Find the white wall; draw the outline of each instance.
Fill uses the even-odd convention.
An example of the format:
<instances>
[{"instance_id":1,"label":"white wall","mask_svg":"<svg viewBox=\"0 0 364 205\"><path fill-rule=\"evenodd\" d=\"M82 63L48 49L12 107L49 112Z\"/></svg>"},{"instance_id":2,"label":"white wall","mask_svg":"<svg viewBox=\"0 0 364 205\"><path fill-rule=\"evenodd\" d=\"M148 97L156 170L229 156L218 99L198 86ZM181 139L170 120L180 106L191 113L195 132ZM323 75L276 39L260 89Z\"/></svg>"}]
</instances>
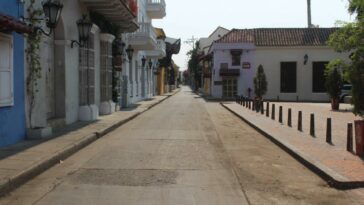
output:
<instances>
[{"instance_id":1,"label":"white wall","mask_svg":"<svg viewBox=\"0 0 364 205\"><path fill-rule=\"evenodd\" d=\"M329 61L335 58L340 58L347 59L348 54L340 54L327 47L307 47L305 48L257 48L255 58L257 65L262 64L266 73L268 84L268 90L265 96L266 99L277 99L278 95L280 100L297 101L297 96L300 101L326 101L330 99L327 93L312 93L312 63L320 61ZM280 93L280 62L297 62L297 93ZM307 64L304 66L304 56L307 54L309 58Z\"/></svg>"},{"instance_id":2,"label":"white wall","mask_svg":"<svg viewBox=\"0 0 364 205\"><path fill-rule=\"evenodd\" d=\"M214 55L213 60L214 58L214 64L212 72L211 93L212 96L218 98L222 98L222 86L220 85L218 86L213 83L216 81L222 81L222 77L220 75L220 63L228 63L228 69L240 69L240 75L238 78L238 95L248 95L247 89L250 87L252 90L253 77L255 74L256 67L254 59L255 51L254 45L250 44L214 44L213 47ZM241 58L241 66L232 66L232 60L230 50L232 49L242 49L243 51ZM250 69L242 69L243 62L248 62L252 65Z\"/></svg>"}]
</instances>

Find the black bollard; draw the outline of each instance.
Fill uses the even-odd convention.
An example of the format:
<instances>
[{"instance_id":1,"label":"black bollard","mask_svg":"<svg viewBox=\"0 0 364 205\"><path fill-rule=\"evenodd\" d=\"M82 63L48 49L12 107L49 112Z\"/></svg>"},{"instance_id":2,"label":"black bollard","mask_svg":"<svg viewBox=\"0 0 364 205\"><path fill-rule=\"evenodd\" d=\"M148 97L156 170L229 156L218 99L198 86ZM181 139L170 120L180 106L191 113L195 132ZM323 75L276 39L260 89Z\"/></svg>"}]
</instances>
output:
<instances>
[{"instance_id":1,"label":"black bollard","mask_svg":"<svg viewBox=\"0 0 364 205\"><path fill-rule=\"evenodd\" d=\"M302 132L303 131L302 126L302 111L299 111L298 116L298 130Z\"/></svg>"},{"instance_id":2,"label":"black bollard","mask_svg":"<svg viewBox=\"0 0 364 205\"><path fill-rule=\"evenodd\" d=\"M281 105L279 108L279 123L282 123L283 125L283 108Z\"/></svg>"},{"instance_id":3,"label":"black bollard","mask_svg":"<svg viewBox=\"0 0 364 205\"><path fill-rule=\"evenodd\" d=\"M245 102L245 97L242 97L243 107L245 107L246 101Z\"/></svg>"},{"instance_id":4,"label":"black bollard","mask_svg":"<svg viewBox=\"0 0 364 205\"><path fill-rule=\"evenodd\" d=\"M348 123L347 130L347 151L353 153L353 125L352 123Z\"/></svg>"},{"instance_id":5,"label":"black bollard","mask_svg":"<svg viewBox=\"0 0 364 205\"><path fill-rule=\"evenodd\" d=\"M243 105L243 98L244 97L240 96L240 105Z\"/></svg>"},{"instance_id":6,"label":"black bollard","mask_svg":"<svg viewBox=\"0 0 364 205\"><path fill-rule=\"evenodd\" d=\"M288 110L288 118L287 123L289 127L292 127L292 111L290 107Z\"/></svg>"},{"instance_id":7,"label":"black bollard","mask_svg":"<svg viewBox=\"0 0 364 205\"><path fill-rule=\"evenodd\" d=\"M251 100L248 100L248 109L251 109Z\"/></svg>"},{"instance_id":8,"label":"black bollard","mask_svg":"<svg viewBox=\"0 0 364 205\"><path fill-rule=\"evenodd\" d=\"M254 112L256 108L255 107L255 100L253 100L252 103L252 109Z\"/></svg>"},{"instance_id":9,"label":"black bollard","mask_svg":"<svg viewBox=\"0 0 364 205\"><path fill-rule=\"evenodd\" d=\"M313 137L315 137L315 121L314 114L311 114L310 117L310 135Z\"/></svg>"},{"instance_id":10,"label":"black bollard","mask_svg":"<svg viewBox=\"0 0 364 205\"><path fill-rule=\"evenodd\" d=\"M332 129L331 122L331 118L327 118L327 122L326 137L326 142L330 144L332 144Z\"/></svg>"},{"instance_id":11,"label":"black bollard","mask_svg":"<svg viewBox=\"0 0 364 205\"><path fill-rule=\"evenodd\" d=\"M273 104L272 107L272 112L271 119L274 120L275 120L275 104Z\"/></svg>"},{"instance_id":12,"label":"black bollard","mask_svg":"<svg viewBox=\"0 0 364 205\"><path fill-rule=\"evenodd\" d=\"M266 104L266 117L269 117L270 109L270 104L268 101Z\"/></svg>"},{"instance_id":13,"label":"black bollard","mask_svg":"<svg viewBox=\"0 0 364 205\"><path fill-rule=\"evenodd\" d=\"M260 110L262 115L264 115L264 103L265 102L261 101L260 106Z\"/></svg>"}]
</instances>

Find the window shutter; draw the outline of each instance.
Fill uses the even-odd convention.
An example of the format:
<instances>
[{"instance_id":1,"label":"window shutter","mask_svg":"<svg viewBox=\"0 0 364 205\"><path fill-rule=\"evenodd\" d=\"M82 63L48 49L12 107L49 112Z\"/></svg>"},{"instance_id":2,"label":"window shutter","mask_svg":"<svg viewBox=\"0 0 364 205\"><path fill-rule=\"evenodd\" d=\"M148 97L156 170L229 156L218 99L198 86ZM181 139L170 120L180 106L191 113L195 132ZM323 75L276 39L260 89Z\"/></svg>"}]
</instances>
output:
<instances>
[{"instance_id":1,"label":"window shutter","mask_svg":"<svg viewBox=\"0 0 364 205\"><path fill-rule=\"evenodd\" d=\"M0 35L0 107L7 106L14 106L13 87L13 54L12 37L10 36L4 35Z\"/></svg>"}]
</instances>

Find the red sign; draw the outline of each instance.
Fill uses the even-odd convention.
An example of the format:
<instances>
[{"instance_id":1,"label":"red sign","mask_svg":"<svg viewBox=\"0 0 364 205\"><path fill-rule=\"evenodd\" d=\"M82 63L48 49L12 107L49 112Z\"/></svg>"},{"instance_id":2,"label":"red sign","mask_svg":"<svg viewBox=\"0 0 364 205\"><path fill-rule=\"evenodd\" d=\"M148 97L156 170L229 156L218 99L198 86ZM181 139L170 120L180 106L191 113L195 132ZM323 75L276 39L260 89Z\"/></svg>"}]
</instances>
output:
<instances>
[{"instance_id":1,"label":"red sign","mask_svg":"<svg viewBox=\"0 0 364 205\"><path fill-rule=\"evenodd\" d=\"M242 68L245 69L250 69L251 68L251 64L248 62L243 62L243 64Z\"/></svg>"}]
</instances>

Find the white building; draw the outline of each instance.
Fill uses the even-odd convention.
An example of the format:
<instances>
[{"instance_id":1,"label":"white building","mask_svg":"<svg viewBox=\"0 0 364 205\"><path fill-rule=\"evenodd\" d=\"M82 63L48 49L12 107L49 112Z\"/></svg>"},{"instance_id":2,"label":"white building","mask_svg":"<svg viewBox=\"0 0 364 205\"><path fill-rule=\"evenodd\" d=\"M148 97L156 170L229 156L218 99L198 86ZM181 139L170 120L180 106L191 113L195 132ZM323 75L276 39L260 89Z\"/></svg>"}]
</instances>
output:
<instances>
[{"instance_id":1,"label":"white building","mask_svg":"<svg viewBox=\"0 0 364 205\"><path fill-rule=\"evenodd\" d=\"M165 0L83 0L73 1L61 0L63 7L57 26L49 37L44 35L40 46L41 72L41 77L37 82L37 90L31 118L28 111L28 127L31 132L27 133L31 138L32 133L36 133L37 137L50 135L54 128L61 127L79 121L92 121L97 119L99 115L107 115L117 111L118 103L112 101L112 88L113 58L112 44L115 38L122 37L127 45L131 45L135 50L132 61L128 61L126 53L120 58L123 62L122 71L117 76L125 76L121 80L130 78L133 82L123 88L121 93L130 93L131 98L129 98L127 104L146 98L151 97L151 92L152 77L150 69L146 69L149 59L153 60L163 54L163 47L162 42L157 42L151 22L152 18L161 18L165 16ZM102 15L107 21L119 26L123 36L115 36L104 31L94 23L92 27L88 42L79 44L73 42L80 41L76 21L93 12ZM144 55L147 60L146 65L142 69L141 60ZM41 2L37 1L35 7L41 8ZM25 1L25 10L29 5L29 1ZM27 111L31 106L27 103ZM158 49L157 53L150 52ZM43 23L42 27L47 30ZM120 87L124 86L121 82Z\"/></svg>"},{"instance_id":2,"label":"white building","mask_svg":"<svg viewBox=\"0 0 364 205\"><path fill-rule=\"evenodd\" d=\"M337 58L348 59L348 54L338 53L325 44L328 39L330 34L337 30L336 28L269 28L267 29L244 29L240 30L234 29L219 40L215 41L212 47L213 57L212 86L212 96L218 98L232 98L237 95L241 95L254 97L254 87L253 80L258 66L262 65L266 73L268 84L268 92L263 98L273 100L296 101L325 101L329 100L329 95L325 92L324 81L325 83L324 73L325 65L331 60Z\"/></svg>"},{"instance_id":3,"label":"white building","mask_svg":"<svg viewBox=\"0 0 364 205\"><path fill-rule=\"evenodd\" d=\"M164 0L138 0L138 13L137 20L139 28L136 32L123 35L123 39L128 47L133 49L134 51L132 58L127 62L125 64L122 75L123 75L124 85L128 85L123 94L124 102L124 106L128 106L138 101L152 97L154 92L155 84L154 74L153 70L158 66L158 59L162 58L166 56L166 45L164 39L157 39L156 31L152 24L152 19L163 19L166 15L166 4Z\"/></svg>"}]
</instances>

